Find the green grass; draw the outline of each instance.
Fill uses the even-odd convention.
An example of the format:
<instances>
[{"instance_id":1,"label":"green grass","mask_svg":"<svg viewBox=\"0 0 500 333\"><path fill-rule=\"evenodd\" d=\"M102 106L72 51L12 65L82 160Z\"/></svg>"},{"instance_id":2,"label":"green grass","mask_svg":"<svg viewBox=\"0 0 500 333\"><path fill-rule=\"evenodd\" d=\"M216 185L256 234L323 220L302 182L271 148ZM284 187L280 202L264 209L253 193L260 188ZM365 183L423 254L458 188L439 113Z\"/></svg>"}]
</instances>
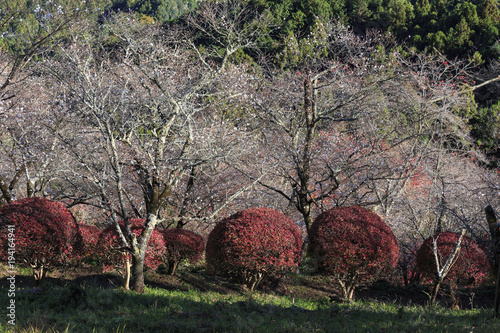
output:
<instances>
[{"instance_id":1,"label":"green grass","mask_svg":"<svg viewBox=\"0 0 500 333\"><path fill-rule=\"evenodd\" d=\"M30 270L18 271L15 302L16 306L16 333L67 332L108 332L113 333L140 332L341 332L500 332L500 319L493 319L492 309L454 310L439 306L430 308L419 305L405 306L392 302L361 301L350 303L331 303L328 292L312 294L318 287L325 288L329 286L329 281L321 276L293 274L287 278L286 294L271 291L248 293L231 285L219 284L197 267L188 267L181 277L171 278L158 273L149 273L148 279L167 289L148 287L143 295L104 284L108 277L100 275L101 279L87 278L81 285L74 282L70 276L73 271L67 270L38 289L31 288L29 276ZM0 332L15 332L7 323L6 308L10 301L8 288L0 286ZM383 284L378 288L387 293L393 293L389 285Z\"/></svg>"},{"instance_id":2,"label":"green grass","mask_svg":"<svg viewBox=\"0 0 500 333\"><path fill-rule=\"evenodd\" d=\"M260 293L248 295L235 293L225 294L192 290L182 291L171 291L149 287L143 295L119 289L103 289L93 286L83 287L70 285L62 287L49 287L35 294L30 288L16 290L16 332L202 332L470 332L500 332L500 320L493 320L491 310L451 310L440 307L426 308L419 306L402 307L398 305L377 302L331 303L328 299L311 301ZM7 288L0 288L0 304L8 304ZM8 331L3 308L0 332Z\"/></svg>"}]
</instances>

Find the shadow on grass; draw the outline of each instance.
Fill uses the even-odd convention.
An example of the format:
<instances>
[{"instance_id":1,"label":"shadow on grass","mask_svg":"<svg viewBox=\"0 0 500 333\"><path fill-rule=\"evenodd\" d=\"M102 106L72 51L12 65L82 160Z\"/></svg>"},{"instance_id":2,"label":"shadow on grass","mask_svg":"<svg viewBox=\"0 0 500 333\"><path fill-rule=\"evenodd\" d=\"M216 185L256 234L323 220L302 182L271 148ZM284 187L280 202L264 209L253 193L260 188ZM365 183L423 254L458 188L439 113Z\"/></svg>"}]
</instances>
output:
<instances>
[{"instance_id":1,"label":"shadow on grass","mask_svg":"<svg viewBox=\"0 0 500 333\"><path fill-rule=\"evenodd\" d=\"M429 301L429 295L432 286L428 285L417 285L401 286L395 285L383 280L372 284L372 285L359 288L355 293L358 298L367 301L373 301L396 304L405 306L414 305L426 306ZM495 290L495 285L490 285L472 289L461 288L456 291L456 295L459 300L459 308L469 310L480 308L481 309L490 309L493 307ZM437 299L437 303L444 308L449 307L453 302L449 295L448 289L444 288Z\"/></svg>"},{"instance_id":2,"label":"shadow on grass","mask_svg":"<svg viewBox=\"0 0 500 333\"><path fill-rule=\"evenodd\" d=\"M80 276L74 278L46 277L40 288L44 288L44 285L61 287L73 283L94 286L107 289L120 287L122 283L120 277L112 274L88 274L90 275ZM32 276L20 275L15 275L15 282L16 288L34 288L34 279ZM7 279L8 277L6 276L0 279L0 287L8 287L10 283Z\"/></svg>"},{"instance_id":3,"label":"shadow on grass","mask_svg":"<svg viewBox=\"0 0 500 333\"><path fill-rule=\"evenodd\" d=\"M152 288L158 288L166 290L180 290L185 291L194 289L203 292L214 292L222 294L231 294L233 293L242 294L246 293L239 284L232 283L207 275L200 275L185 273L180 273L173 276L154 273L149 277L145 277L145 285ZM49 286L56 286L61 287L73 283L106 289L119 288L123 287L123 282L122 277L116 274L108 273L88 273L84 275L69 277L55 277L47 276L40 287ZM26 275L15 275L15 284L17 288L34 288L34 280L32 276ZM8 276L0 277L0 287L8 287L11 282L7 280Z\"/></svg>"},{"instance_id":4,"label":"shadow on grass","mask_svg":"<svg viewBox=\"0 0 500 333\"><path fill-rule=\"evenodd\" d=\"M311 302L296 300L294 304L290 299L256 293L244 295L236 293L220 293L216 290L167 290L149 287L144 295L112 287L115 281L109 284L102 283L110 276L90 276L89 278L71 281L60 279L49 279L42 288L34 289L25 285L16 290L16 310L17 323L16 332L206 332L378 332L382 331L415 332L500 332L500 321L492 319L491 310L453 311L439 307L430 309L419 306L405 307L401 305L377 302L331 303L326 300ZM4 277L0 284L0 304L7 304L8 300ZM5 328L6 320L2 310L0 329Z\"/></svg>"},{"instance_id":5,"label":"shadow on grass","mask_svg":"<svg viewBox=\"0 0 500 333\"><path fill-rule=\"evenodd\" d=\"M320 290L324 296L330 291L329 286L318 281L295 276L292 280L296 287L302 286L303 292L293 303L290 297L279 297L279 293L261 293L249 294L237 285L199 273L182 272L172 277L152 272L150 276L146 275L146 284L149 288L145 294L139 294L121 289L121 278L112 274L91 274L69 277L48 277L43 287L34 289L32 277L23 275L16 276L16 311L17 323L16 332L106 332L368 332L390 331L405 332L500 332L500 321L492 319L491 310L485 309L470 311L451 311L441 307L429 309L422 306L426 300L423 286L399 287L382 281L368 288L360 288L356 295L360 302L350 304L330 302L328 297L307 297L308 290L313 293ZM486 288L476 291L475 307L488 303L494 289ZM0 281L0 304L9 304L8 290L9 282L4 276ZM6 328L5 306L1 307L0 333Z\"/></svg>"},{"instance_id":6,"label":"shadow on grass","mask_svg":"<svg viewBox=\"0 0 500 333\"><path fill-rule=\"evenodd\" d=\"M191 272L187 270L172 276L150 271L145 274L145 282L147 286L172 291L178 290L183 291L196 290L200 292L214 292L223 295L233 294L242 295L248 294L248 290L240 285L208 275L203 272ZM372 301L403 305L416 305L425 306L429 300L429 287L421 285L400 286L381 280L369 286L361 286L355 290L355 300ZM320 300L327 298L338 300L336 288L333 287L334 283L319 276L313 275L309 276L292 276L271 286L263 283L260 292L281 296L286 296L314 300ZM59 277L46 276L45 283L51 286L65 286L72 283L106 289L122 287L122 279L118 274L106 274L87 271L83 273L77 274L58 275ZM457 294L460 299L460 309L493 308L495 285L470 290L459 290ZM31 275L16 275L16 288L32 288L34 284ZM444 294L438 297L438 303L445 308L452 302L448 297ZM6 275L0 279L0 287L9 287L9 282Z\"/></svg>"}]
</instances>

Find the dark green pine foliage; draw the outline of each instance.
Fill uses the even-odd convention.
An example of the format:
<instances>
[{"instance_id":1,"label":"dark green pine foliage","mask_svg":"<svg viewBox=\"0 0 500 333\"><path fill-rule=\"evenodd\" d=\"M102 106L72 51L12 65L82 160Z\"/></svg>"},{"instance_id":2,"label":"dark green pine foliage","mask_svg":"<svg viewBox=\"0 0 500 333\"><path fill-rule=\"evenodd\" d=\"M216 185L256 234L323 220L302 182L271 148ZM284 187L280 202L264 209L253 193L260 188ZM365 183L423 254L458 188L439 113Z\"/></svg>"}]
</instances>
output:
<instances>
[{"instance_id":1,"label":"dark green pine foliage","mask_svg":"<svg viewBox=\"0 0 500 333\"><path fill-rule=\"evenodd\" d=\"M493 48L499 36L500 22L500 13L498 7L498 0L308 0L304 1L294 0L249 0L249 4L261 12L269 8L276 24L276 29L270 32L266 47L282 44L288 40L292 35L300 42L300 38L306 38L314 28L318 20L338 20L354 28L357 32L362 33L368 29L377 29L394 34L400 41L408 42L419 50L432 52L436 50L451 57L468 57L478 51L486 58L491 57L498 58L498 53ZM273 52L281 52L280 47L275 47Z\"/></svg>"},{"instance_id":2,"label":"dark green pine foliage","mask_svg":"<svg viewBox=\"0 0 500 333\"><path fill-rule=\"evenodd\" d=\"M363 33L368 29L377 29L384 32L390 32L401 41L409 43L422 51L438 51L451 57L468 57L478 50L484 58L498 58L500 47L495 43L499 37L500 19L498 0L240 0L258 12L269 11L274 23L272 28L267 28L261 39L262 49L271 54L278 54L282 52L285 44L294 37L299 45L301 39L306 38L316 29L318 21L338 21L353 28L359 33ZM199 0L112 0L114 10L134 11L162 23L172 21L197 8Z\"/></svg>"},{"instance_id":3,"label":"dark green pine foliage","mask_svg":"<svg viewBox=\"0 0 500 333\"><path fill-rule=\"evenodd\" d=\"M143 15L154 18L155 21L163 23L172 21L178 18L184 14L197 8L198 0L113 0L113 10L129 11L130 10Z\"/></svg>"}]
</instances>

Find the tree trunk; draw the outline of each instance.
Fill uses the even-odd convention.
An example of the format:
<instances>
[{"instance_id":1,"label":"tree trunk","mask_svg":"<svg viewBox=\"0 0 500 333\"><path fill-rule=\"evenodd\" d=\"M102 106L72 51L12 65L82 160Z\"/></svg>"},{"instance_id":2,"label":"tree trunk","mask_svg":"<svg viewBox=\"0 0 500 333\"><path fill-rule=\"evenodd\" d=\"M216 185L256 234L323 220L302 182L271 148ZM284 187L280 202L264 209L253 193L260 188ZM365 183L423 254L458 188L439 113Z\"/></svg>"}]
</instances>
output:
<instances>
[{"instance_id":1,"label":"tree trunk","mask_svg":"<svg viewBox=\"0 0 500 333\"><path fill-rule=\"evenodd\" d=\"M257 273L253 274L252 274L247 281L246 284L249 289L250 292L253 292L263 279L264 278L264 274L260 272Z\"/></svg>"},{"instance_id":2,"label":"tree trunk","mask_svg":"<svg viewBox=\"0 0 500 333\"><path fill-rule=\"evenodd\" d=\"M347 294L349 303L350 302L352 302L354 297L355 286L350 286L347 291L348 291Z\"/></svg>"},{"instance_id":3,"label":"tree trunk","mask_svg":"<svg viewBox=\"0 0 500 333\"><path fill-rule=\"evenodd\" d=\"M460 309L460 305L459 307L460 302L459 298L457 295L456 290L456 286L454 283L450 283L449 286L449 290L450 294L451 302L450 308L453 309L457 310Z\"/></svg>"},{"instance_id":4,"label":"tree trunk","mask_svg":"<svg viewBox=\"0 0 500 333\"><path fill-rule=\"evenodd\" d=\"M432 293L430 302L429 306L433 306L435 303L437 296L438 293L443 280L440 278L438 278L435 283L434 286Z\"/></svg>"},{"instance_id":5,"label":"tree trunk","mask_svg":"<svg viewBox=\"0 0 500 333\"><path fill-rule=\"evenodd\" d=\"M309 199L310 194L309 191L310 171L312 162L311 161L312 144L315 136L315 120L314 97L314 81L313 83L309 77L304 80L304 113L306 120L306 135L301 158L298 163L297 168L297 174L299 181L298 188L296 193L297 197L297 207L299 211L303 216L306 227L307 234L309 235L309 230L313 222L311 208L313 201Z\"/></svg>"},{"instance_id":6,"label":"tree trunk","mask_svg":"<svg viewBox=\"0 0 500 333\"><path fill-rule=\"evenodd\" d=\"M5 202L5 204L10 204L15 199L14 196L13 190L19 180L24 172L24 168L21 168L16 171L16 173L11 181L9 182L2 176L0 174L0 195L1 193L0 200L2 197ZM0 209L2 205L1 199L0 202Z\"/></svg>"},{"instance_id":7,"label":"tree trunk","mask_svg":"<svg viewBox=\"0 0 500 333\"><path fill-rule=\"evenodd\" d=\"M155 199L153 203L154 214L149 214L145 225L139 239L134 233L129 234L132 252L132 271L133 285L132 290L142 294L145 290L144 279L144 263L146 252L148 247L148 243L155 228L157 221L157 215L160 205L156 199ZM165 195L166 189L162 195Z\"/></svg>"},{"instance_id":8,"label":"tree trunk","mask_svg":"<svg viewBox=\"0 0 500 333\"><path fill-rule=\"evenodd\" d=\"M500 254L500 235L499 224L498 226L496 215L492 206L489 205L485 207L485 212L490 231L490 235L493 246L494 264L493 272L497 272L499 268Z\"/></svg>"},{"instance_id":9,"label":"tree trunk","mask_svg":"<svg viewBox=\"0 0 500 333\"><path fill-rule=\"evenodd\" d=\"M496 279L496 291L494 304L494 308L495 318L499 318L500 314L499 312L500 304L500 265L499 267Z\"/></svg>"},{"instance_id":10,"label":"tree trunk","mask_svg":"<svg viewBox=\"0 0 500 333\"><path fill-rule=\"evenodd\" d=\"M447 260L445 264L441 267L439 258L437 242L437 238L434 238L433 243L433 249L434 257L436 265L436 280L432 294L431 303L428 305L432 306L436 300L437 294L442 283L456 261L456 259L459 254L461 247L463 238L466 232L466 229L463 229L457 242L455 245L454 249Z\"/></svg>"},{"instance_id":11,"label":"tree trunk","mask_svg":"<svg viewBox=\"0 0 500 333\"><path fill-rule=\"evenodd\" d=\"M168 261L168 274L171 276L173 276L175 273L179 263L179 261Z\"/></svg>"},{"instance_id":12,"label":"tree trunk","mask_svg":"<svg viewBox=\"0 0 500 333\"><path fill-rule=\"evenodd\" d=\"M125 290L129 290L130 288L130 280L131 272L130 257L127 255L124 260L124 288Z\"/></svg>"},{"instance_id":13,"label":"tree trunk","mask_svg":"<svg viewBox=\"0 0 500 333\"><path fill-rule=\"evenodd\" d=\"M311 258L314 258L313 250L311 246L310 245L310 239L311 239L309 235L310 231L310 228L313 222L312 214L311 213L309 204L305 204L306 207L302 206L304 205L299 205L298 208L304 220L306 228L306 234L307 236L304 242L302 250L305 255ZM300 200L300 198L297 199Z\"/></svg>"},{"instance_id":14,"label":"tree trunk","mask_svg":"<svg viewBox=\"0 0 500 333\"><path fill-rule=\"evenodd\" d=\"M36 288L40 286L43 282L47 272L44 266L42 264L41 266L33 267L34 286Z\"/></svg>"},{"instance_id":15,"label":"tree trunk","mask_svg":"<svg viewBox=\"0 0 500 333\"><path fill-rule=\"evenodd\" d=\"M490 231L490 234L493 245L494 259L494 263L493 272L496 272L496 288L494 304L494 315L497 319L500 315L499 311L500 307L500 263L499 265L500 257L500 226L498 225L496 215L492 206L490 205L485 207L485 212Z\"/></svg>"},{"instance_id":16,"label":"tree trunk","mask_svg":"<svg viewBox=\"0 0 500 333\"><path fill-rule=\"evenodd\" d=\"M309 231L311 226L313 222L313 218L311 212L310 205L307 203L306 203L303 211L302 212L302 213L306 227L306 232L309 237Z\"/></svg>"},{"instance_id":17,"label":"tree trunk","mask_svg":"<svg viewBox=\"0 0 500 333\"><path fill-rule=\"evenodd\" d=\"M136 292L140 293L144 293L145 289L144 278L144 255L141 255L138 250L137 252L132 255L132 264L133 290Z\"/></svg>"},{"instance_id":18,"label":"tree trunk","mask_svg":"<svg viewBox=\"0 0 500 333\"><path fill-rule=\"evenodd\" d=\"M33 271L34 283L34 287L36 288L40 286L43 282L47 272L46 265L46 263L44 259L40 260L36 259L32 262L28 262L31 267Z\"/></svg>"},{"instance_id":19,"label":"tree trunk","mask_svg":"<svg viewBox=\"0 0 500 333\"><path fill-rule=\"evenodd\" d=\"M192 193L194 186L198 170L198 166L192 166L186 186L186 190L184 191L183 200L181 205L181 209L178 215L179 219L177 223L176 228L182 229L185 225L187 222L184 217L188 214L188 210L190 199L190 194Z\"/></svg>"},{"instance_id":20,"label":"tree trunk","mask_svg":"<svg viewBox=\"0 0 500 333\"><path fill-rule=\"evenodd\" d=\"M358 275L354 274L353 276L349 276L345 279L338 278L337 280L341 287L342 293L342 298L346 301L352 302L354 295L355 288L357 284L357 279Z\"/></svg>"},{"instance_id":21,"label":"tree trunk","mask_svg":"<svg viewBox=\"0 0 500 333\"><path fill-rule=\"evenodd\" d=\"M345 301L349 301L350 303L353 299L354 291L355 288L352 286L339 279L338 281L341 287L342 295L342 299Z\"/></svg>"}]
</instances>

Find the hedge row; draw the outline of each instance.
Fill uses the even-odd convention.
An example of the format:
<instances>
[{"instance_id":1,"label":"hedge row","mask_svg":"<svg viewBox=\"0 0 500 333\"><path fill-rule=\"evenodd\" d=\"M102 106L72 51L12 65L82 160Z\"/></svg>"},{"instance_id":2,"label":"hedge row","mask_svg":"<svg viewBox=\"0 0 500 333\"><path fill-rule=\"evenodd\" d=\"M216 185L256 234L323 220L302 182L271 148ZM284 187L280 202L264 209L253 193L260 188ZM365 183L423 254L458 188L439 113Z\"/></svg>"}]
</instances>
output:
<instances>
[{"instance_id":1,"label":"hedge row","mask_svg":"<svg viewBox=\"0 0 500 333\"><path fill-rule=\"evenodd\" d=\"M17 264L22 262L31 265L34 269L35 279L42 279L47 266L85 260L98 260L106 267L114 267L121 264L128 255L120 240L114 224L103 230L94 226L78 225L63 204L38 197L19 200L0 209L0 258L8 263L13 237L15 237L15 259ZM251 208L239 212L219 222L208 236L206 247L206 265L208 273L246 284L251 291L265 278L276 277L297 270L302 256L303 242L297 224L282 213L268 208ZM398 263L399 251L396 238L386 223L376 214L365 208L353 206L336 208L322 213L316 219L310 228L310 253L317 264L318 273L331 276L340 284L344 299L351 299L356 286L368 283L385 276L393 271ZM170 274L174 274L179 262L184 258L194 263L199 261L205 248L203 237L189 231L180 229L167 229L153 232L145 258L145 266L155 270L162 262L167 264ZM466 238L458 258L446 278L450 285L474 285L483 281L488 275L490 265L484 252L471 238ZM435 235L422 243L417 256L417 266L424 280L432 283L436 276L435 245L438 250L438 258L441 266L451 252L458 238L457 234L448 232ZM131 231L137 235L141 234L145 221L141 219L130 219ZM124 230L124 222L118 224Z\"/></svg>"}]
</instances>

